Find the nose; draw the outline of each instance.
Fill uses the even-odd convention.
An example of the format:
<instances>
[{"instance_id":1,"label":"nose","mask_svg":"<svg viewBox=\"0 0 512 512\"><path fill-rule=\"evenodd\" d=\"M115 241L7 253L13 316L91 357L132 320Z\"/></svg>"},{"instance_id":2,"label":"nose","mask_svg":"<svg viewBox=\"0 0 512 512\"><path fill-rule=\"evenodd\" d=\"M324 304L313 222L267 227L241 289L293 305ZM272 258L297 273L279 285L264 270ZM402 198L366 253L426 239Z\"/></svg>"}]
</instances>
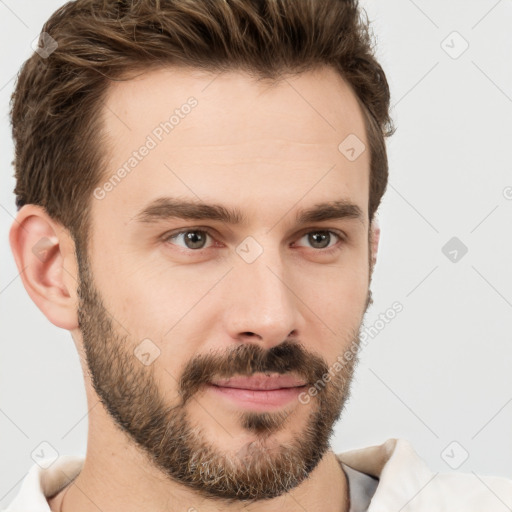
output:
<instances>
[{"instance_id":1,"label":"nose","mask_svg":"<svg viewBox=\"0 0 512 512\"><path fill-rule=\"evenodd\" d=\"M238 263L230 274L231 279L225 290L226 306L224 313L225 328L228 332L231 339L240 342L250 342L258 344L265 349L269 349L293 337L301 337L304 321L300 308L302 303L294 290L295 286L290 271L284 268L279 258L267 254L248 264L243 261Z\"/></svg>"}]
</instances>

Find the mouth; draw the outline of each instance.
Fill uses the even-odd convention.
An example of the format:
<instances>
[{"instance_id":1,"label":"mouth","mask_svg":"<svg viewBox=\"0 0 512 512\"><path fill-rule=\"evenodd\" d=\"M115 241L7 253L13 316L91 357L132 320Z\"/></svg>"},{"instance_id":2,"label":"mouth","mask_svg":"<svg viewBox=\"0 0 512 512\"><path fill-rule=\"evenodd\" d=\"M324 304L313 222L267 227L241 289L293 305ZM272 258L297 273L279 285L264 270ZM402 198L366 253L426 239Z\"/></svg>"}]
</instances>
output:
<instances>
[{"instance_id":1,"label":"mouth","mask_svg":"<svg viewBox=\"0 0 512 512\"><path fill-rule=\"evenodd\" d=\"M217 396L227 400L235 405L254 410L261 411L278 408L283 406L297 398L300 393L306 389L308 384L302 379L295 376L289 375L274 374L269 376L262 374L257 374L250 376L237 376L226 379L217 379L209 383L207 387L211 391Z\"/></svg>"}]
</instances>

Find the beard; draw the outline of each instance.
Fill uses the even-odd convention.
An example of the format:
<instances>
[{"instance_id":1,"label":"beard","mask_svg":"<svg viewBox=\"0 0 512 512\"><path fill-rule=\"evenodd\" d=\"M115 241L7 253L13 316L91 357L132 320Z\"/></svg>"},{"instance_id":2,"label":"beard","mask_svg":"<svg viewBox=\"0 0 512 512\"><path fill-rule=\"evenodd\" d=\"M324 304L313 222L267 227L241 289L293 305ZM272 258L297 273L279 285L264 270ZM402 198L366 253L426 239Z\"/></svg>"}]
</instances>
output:
<instances>
[{"instance_id":1,"label":"beard","mask_svg":"<svg viewBox=\"0 0 512 512\"><path fill-rule=\"evenodd\" d=\"M153 366L144 366L133 354L138 341L117 332L96 288L86 259L77 248L79 275L79 299L78 316L87 367L94 389L109 416L127 437L143 454L150 464L173 481L194 490L198 495L227 503L259 501L280 496L302 483L319 463L328 449L334 425L339 418L350 393L350 385L358 357L357 353L349 360L343 361L341 370L335 372L327 382L321 378L330 372L324 359L306 350L299 342L288 340L267 350L253 343L243 343L224 353L211 353L195 356L185 365L177 384L180 401L170 405L157 383ZM196 423L191 421L187 405L202 392L213 378L224 378L236 375L251 375L257 372L286 374L294 372L311 386L320 381L322 387L315 396L311 396L307 405L311 410L303 428L290 441L278 443L272 435L293 423L293 410L300 406L296 404L291 411L256 412L242 411L238 413L239 424L245 432L254 435L254 440L246 443L238 450L220 450ZM360 342L358 331L343 347ZM371 300L371 291L367 300L367 307Z\"/></svg>"}]
</instances>

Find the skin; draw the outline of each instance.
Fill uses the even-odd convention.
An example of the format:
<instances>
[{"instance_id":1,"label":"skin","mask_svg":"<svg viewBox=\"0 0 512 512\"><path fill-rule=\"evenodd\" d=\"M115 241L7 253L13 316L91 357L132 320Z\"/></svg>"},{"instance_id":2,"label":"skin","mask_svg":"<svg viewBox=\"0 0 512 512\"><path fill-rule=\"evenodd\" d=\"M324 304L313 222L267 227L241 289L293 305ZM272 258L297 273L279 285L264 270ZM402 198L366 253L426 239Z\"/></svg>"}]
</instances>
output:
<instances>
[{"instance_id":1,"label":"skin","mask_svg":"<svg viewBox=\"0 0 512 512\"><path fill-rule=\"evenodd\" d=\"M323 411L328 423L319 433L328 438L348 396L354 361L348 361L322 391L305 405L296 399L267 416L261 429L243 422L248 411L217 395L200 383L184 406L180 382L188 365L201 362L200 356L213 355L212 368L219 370L229 354L238 349L244 362L247 347L266 355L287 341L303 348L304 362L293 367L303 376L306 368L329 368L355 342L371 297L369 286L378 248L379 228L368 221L369 151L350 162L337 147L350 134L356 134L368 147L362 113L350 87L333 69L325 68L290 77L270 87L238 71L215 75L183 68L150 70L131 80L112 84L102 111L109 157L107 179L140 147L153 130L192 95L199 103L104 199L91 199L92 236L86 263L80 273L73 237L38 206L28 204L20 210L10 232L11 247L25 287L34 302L53 324L70 331L80 356L89 407L89 427L86 459L80 475L65 490L48 500L52 511L177 510L225 511L324 510L327 502L333 510L348 510L347 481L331 449L308 439L305 427ZM308 475L275 497L242 501L213 496L171 477L163 464L151 462L149 455L162 455L173 439L166 439L152 451L131 436L139 425L134 419L127 431L120 428L111 414L117 405L124 419L150 411L151 404L155 414L176 406L168 421L185 413L190 427L200 427L200 436L192 438L192 448L201 441L213 451L217 467L228 458L240 470L255 471L259 463L278 462L285 445L306 446L319 455ZM248 223L229 226L221 221L168 219L152 225L135 222L135 215L150 201L167 194L241 209ZM293 223L296 210L343 198L360 207L363 220L346 218L312 223L299 228ZM183 237L164 241L162 235L199 227L212 229L203 250L188 249ZM159 349L159 356L147 367L134 356L134 348L147 338ZM344 242L332 235L325 245L340 247L328 255L306 234L339 230L347 236ZM264 251L250 264L235 250L250 235ZM44 259L36 257L32 249L44 236L53 242ZM101 379L94 385L91 375L104 376L108 407L100 401Z\"/></svg>"}]
</instances>

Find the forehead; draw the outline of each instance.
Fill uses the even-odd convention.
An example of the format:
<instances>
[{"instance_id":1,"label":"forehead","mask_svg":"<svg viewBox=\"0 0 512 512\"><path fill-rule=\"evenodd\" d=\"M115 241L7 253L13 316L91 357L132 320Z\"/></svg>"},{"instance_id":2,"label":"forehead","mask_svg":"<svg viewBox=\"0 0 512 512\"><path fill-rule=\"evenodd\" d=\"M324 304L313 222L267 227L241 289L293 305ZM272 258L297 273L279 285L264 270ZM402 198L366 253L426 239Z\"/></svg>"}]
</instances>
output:
<instances>
[{"instance_id":1,"label":"forehead","mask_svg":"<svg viewBox=\"0 0 512 512\"><path fill-rule=\"evenodd\" d=\"M93 214L110 217L125 224L150 201L166 195L183 197L245 208L247 212L262 215L261 204L265 200L267 214L274 216L297 205L301 208L320 202L350 199L367 215L369 176L369 151L362 111L350 86L332 68L322 68L299 75L286 77L275 83L259 81L243 72L208 73L191 68L166 68L142 73L134 79L113 83L108 92L102 112L108 158L103 177L99 184L101 200L93 201ZM354 160L343 151L351 145L361 154Z\"/></svg>"}]
</instances>

